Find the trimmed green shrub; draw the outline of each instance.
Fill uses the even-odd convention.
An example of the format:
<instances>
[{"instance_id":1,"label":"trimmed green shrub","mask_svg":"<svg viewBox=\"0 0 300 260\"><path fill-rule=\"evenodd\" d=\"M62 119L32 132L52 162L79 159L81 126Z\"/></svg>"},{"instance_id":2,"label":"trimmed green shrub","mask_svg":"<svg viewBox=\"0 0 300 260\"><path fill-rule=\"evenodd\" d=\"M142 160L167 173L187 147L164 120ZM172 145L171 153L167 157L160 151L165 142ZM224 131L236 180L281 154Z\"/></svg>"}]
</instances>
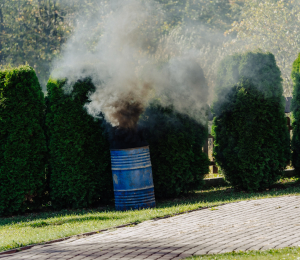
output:
<instances>
[{"instance_id":1,"label":"trimmed green shrub","mask_svg":"<svg viewBox=\"0 0 300 260\"><path fill-rule=\"evenodd\" d=\"M101 199L110 199L113 195L113 185L110 167L110 162L109 145L107 139L103 134L102 123L100 119L95 119L88 114L84 108L84 104L88 103L88 92L96 90L90 79L80 80L74 84L73 89L70 94L64 94L64 88L66 85L66 80L56 80L50 79L47 85L48 93L47 101L48 111L46 121L48 128L50 163L50 195L52 204L54 208L70 207L75 208L87 207L95 203Z\"/></svg>"},{"instance_id":2,"label":"trimmed green shrub","mask_svg":"<svg viewBox=\"0 0 300 260\"><path fill-rule=\"evenodd\" d=\"M215 118L212 132L215 138L214 156L218 165L221 167L226 179L235 187L250 191L264 189L268 188L282 176L284 170L290 159L289 133L286 124L286 120L284 112L284 103L281 74L279 69L276 64L274 56L270 53L265 53L259 51L237 54L225 58L221 63L218 71L216 92L218 98L213 107Z\"/></svg>"},{"instance_id":3,"label":"trimmed green shrub","mask_svg":"<svg viewBox=\"0 0 300 260\"><path fill-rule=\"evenodd\" d=\"M292 78L294 87L293 88L293 96L291 109L292 113L292 119L293 133L291 145L292 149L292 164L294 167L297 175L300 176L300 53L298 57L295 61L294 61L292 69Z\"/></svg>"},{"instance_id":4,"label":"trimmed green shrub","mask_svg":"<svg viewBox=\"0 0 300 260\"><path fill-rule=\"evenodd\" d=\"M183 193L187 193L191 191L202 189L204 175L209 173L209 161L207 155L202 152L202 148L207 138L207 125L203 125L184 115L174 112L172 108L164 108L158 104L152 104L146 110L141 121L141 125L145 127L146 134L145 135L150 147L150 153L152 165L155 191L155 197L160 198L173 197Z\"/></svg>"},{"instance_id":5,"label":"trimmed green shrub","mask_svg":"<svg viewBox=\"0 0 300 260\"><path fill-rule=\"evenodd\" d=\"M0 71L0 215L5 215L23 211L35 208L41 205L41 201L45 194L45 169L47 148L44 127L44 123L45 105L43 93L34 70L28 66L21 66L21 67Z\"/></svg>"}]
</instances>

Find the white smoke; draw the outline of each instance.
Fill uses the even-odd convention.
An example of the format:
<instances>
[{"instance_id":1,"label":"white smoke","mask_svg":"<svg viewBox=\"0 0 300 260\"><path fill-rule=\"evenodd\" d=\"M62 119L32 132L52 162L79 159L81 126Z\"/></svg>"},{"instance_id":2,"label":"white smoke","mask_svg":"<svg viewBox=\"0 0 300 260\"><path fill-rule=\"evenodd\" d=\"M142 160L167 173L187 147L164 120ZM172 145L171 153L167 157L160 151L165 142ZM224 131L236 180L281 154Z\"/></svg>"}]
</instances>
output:
<instances>
[{"instance_id":1,"label":"white smoke","mask_svg":"<svg viewBox=\"0 0 300 260\"><path fill-rule=\"evenodd\" d=\"M198 120L203 120L208 96L208 89L207 84L201 71L200 52L192 49L186 50L180 49L174 41L170 41L164 34L163 30L164 14L162 8L155 1L125 0L115 0L108 3L103 1L99 16L91 21L80 21L78 27L75 31L72 38L67 43L61 59L55 61L52 77L57 78L68 78L68 84L65 89L66 93L70 91L74 82L87 77L91 78L96 87L96 91L89 96L91 102L86 105L87 112L96 117L101 113L105 115L105 119L115 126L130 128L135 126L141 113L151 100L159 99L162 104L167 106L171 105L179 112L187 114ZM96 44L86 45L86 39L95 39ZM96 28L95 35L91 35L92 28ZM165 54L163 58L161 52Z\"/></svg>"}]
</instances>

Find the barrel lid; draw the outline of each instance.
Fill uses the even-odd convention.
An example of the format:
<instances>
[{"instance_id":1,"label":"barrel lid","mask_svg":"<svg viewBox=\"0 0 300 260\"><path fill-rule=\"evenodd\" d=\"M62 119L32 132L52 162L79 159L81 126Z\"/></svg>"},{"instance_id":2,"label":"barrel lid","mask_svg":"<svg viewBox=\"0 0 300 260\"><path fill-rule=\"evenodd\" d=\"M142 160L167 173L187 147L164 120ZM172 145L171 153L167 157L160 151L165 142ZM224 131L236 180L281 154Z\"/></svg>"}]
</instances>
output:
<instances>
[{"instance_id":1,"label":"barrel lid","mask_svg":"<svg viewBox=\"0 0 300 260\"><path fill-rule=\"evenodd\" d=\"M133 150L145 148L147 149L148 148L149 150L149 146L145 146L141 147L130 148L124 149L110 149L110 151L120 151Z\"/></svg>"}]
</instances>

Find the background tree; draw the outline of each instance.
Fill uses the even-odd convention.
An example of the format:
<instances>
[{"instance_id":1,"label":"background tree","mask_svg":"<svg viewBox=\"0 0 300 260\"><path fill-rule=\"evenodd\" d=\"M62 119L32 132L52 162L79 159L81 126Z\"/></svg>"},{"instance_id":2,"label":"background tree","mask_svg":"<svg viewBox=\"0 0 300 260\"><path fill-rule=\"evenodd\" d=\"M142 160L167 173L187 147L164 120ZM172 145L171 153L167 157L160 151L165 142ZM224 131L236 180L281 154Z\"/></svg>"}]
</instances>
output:
<instances>
[{"instance_id":1,"label":"background tree","mask_svg":"<svg viewBox=\"0 0 300 260\"><path fill-rule=\"evenodd\" d=\"M291 96L292 90L291 70L293 62L296 58L298 54L300 46L300 2L292 0L247 0L242 10L241 21L234 21L232 28L227 32L229 33L233 32L237 34L237 38L230 43L233 44L232 48L236 51L252 50L258 48L270 52L274 54L278 65L282 73L284 91L284 95Z\"/></svg>"},{"instance_id":2,"label":"background tree","mask_svg":"<svg viewBox=\"0 0 300 260\"><path fill-rule=\"evenodd\" d=\"M293 91L292 108L291 106L293 121L293 133L291 145L293 153L292 154L292 164L294 167L298 176L300 176L300 53L297 58L294 62L293 64L291 77L292 77L294 88L293 86Z\"/></svg>"},{"instance_id":3,"label":"background tree","mask_svg":"<svg viewBox=\"0 0 300 260\"><path fill-rule=\"evenodd\" d=\"M28 209L35 209L41 206L45 195L46 180L45 175L47 149L46 144L44 120L45 112L45 103L43 94L34 70L28 66L22 66L17 68L2 70L0 73L0 169L0 216L6 214L10 214L18 212L23 212Z\"/></svg>"},{"instance_id":4,"label":"background tree","mask_svg":"<svg viewBox=\"0 0 300 260\"><path fill-rule=\"evenodd\" d=\"M66 40L71 30L71 26L70 22L66 21L66 12L60 10L60 5L55 1L38 0L34 1L19 1L14 0L10 1L3 1L2 9L3 19L1 35L1 41L3 58L1 63L9 63L15 66L27 63L36 69L40 80L43 85L49 76L50 67L50 63L53 57L59 53L61 46Z\"/></svg>"},{"instance_id":5,"label":"background tree","mask_svg":"<svg viewBox=\"0 0 300 260\"><path fill-rule=\"evenodd\" d=\"M165 24L168 28L172 28L175 26L186 23L195 23L195 22L199 25L204 25L208 28L213 31L223 32L226 30L231 28L231 24L235 21L239 21L240 12L243 5L245 1L233 1L225 0L221 1L217 0L210 1L204 0L184 0L180 1L168 0L157 0L157 2L161 3L166 13L167 17Z\"/></svg>"},{"instance_id":6,"label":"background tree","mask_svg":"<svg viewBox=\"0 0 300 260\"><path fill-rule=\"evenodd\" d=\"M67 94L63 93L66 80L56 80L50 79L47 85L48 90L46 123L48 128L48 143L50 158L50 197L54 208L70 207L75 208L87 207L102 200L109 200L113 194L113 186L110 165L109 145L107 140L104 136L101 126L101 120L89 116L83 106L88 102L87 92L94 91L95 88L90 79L81 80L76 82L71 93Z\"/></svg>"},{"instance_id":7,"label":"background tree","mask_svg":"<svg viewBox=\"0 0 300 260\"><path fill-rule=\"evenodd\" d=\"M35 69L41 83L45 88L50 72L51 64L54 58L58 57L63 49L64 44L70 37L75 27L80 28L84 31L88 27L93 33L86 32L85 35L97 35L96 38L101 36L101 24L93 24L93 26L84 27L86 24L81 21L93 21L95 14L99 19L99 14L104 15L106 6L108 1L86 0L76 0L72 1L64 0L0 0L0 63L5 64L9 63L14 66L27 63ZM200 0L189 1L157 0L166 15L165 19L162 23L160 34L167 34L175 28L183 26L188 24L197 27L199 37L203 40L208 38L207 31L224 32L224 30L229 29L232 22L238 19L243 1L232 1L226 0L222 1L214 0L212 1ZM87 36L84 40L91 50L97 41L94 36ZM204 26L200 31L198 26Z\"/></svg>"},{"instance_id":8,"label":"background tree","mask_svg":"<svg viewBox=\"0 0 300 260\"><path fill-rule=\"evenodd\" d=\"M275 61L274 55L258 51L256 52L250 52L228 56L221 63L218 71L217 84L217 99L214 105L215 118L212 132L215 138L214 156L218 165L221 167L226 179L235 187L251 191L268 188L282 176L284 170L290 159L290 143L284 110L284 99L282 95L282 80L280 71Z\"/></svg>"},{"instance_id":9,"label":"background tree","mask_svg":"<svg viewBox=\"0 0 300 260\"><path fill-rule=\"evenodd\" d=\"M60 54L63 44L67 41L77 23L80 15L84 15L89 16L97 11L99 6L95 1L80 1L76 0L71 2L66 0L1 0L0 5L0 42L1 52L0 54L1 64L9 64L16 66L27 63L35 69L42 85L45 86L50 74L51 61Z\"/></svg>"},{"instance_id":10,"label":"background tree","mask_svg":"<svg viewBox=\"0 0 300 260\"><path fill-rule=\"evenodd\" d=\"M156 198L164 198L177 196L180 194L185 194L202 188L204 183L203 180L205 175L209 173L209 163L208 156L201 150L207 137L207 125L197 122L186 115L175 112L172 107L164 108L157 102L150 105L146 110L140 123L143 127L145 124L145 134L150 146L151 161L152 165L155 194Z\"/></svg>"}]
</instances>

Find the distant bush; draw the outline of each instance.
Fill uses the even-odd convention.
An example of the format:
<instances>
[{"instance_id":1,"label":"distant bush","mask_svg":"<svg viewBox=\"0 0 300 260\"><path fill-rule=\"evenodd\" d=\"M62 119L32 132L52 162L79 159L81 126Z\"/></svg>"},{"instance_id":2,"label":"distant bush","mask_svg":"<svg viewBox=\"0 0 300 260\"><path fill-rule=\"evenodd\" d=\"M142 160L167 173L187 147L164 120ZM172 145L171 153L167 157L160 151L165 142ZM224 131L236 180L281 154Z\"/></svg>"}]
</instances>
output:
<instances>
[{"instance_id":1,"label":"distant bush","mask_svg":"<svg viewBox=\"0 0 300 260\"><path fill-rule=\"evenodd\" d=\"M36 75L33 69L28 66L22 66L17 68L0 71L0 215L10 214L35 208L39 206L45 194L45 186L46 182L45 175L46 154L47 152L44 128L44 120L45 106L44 97Z\"/></svg>"},{"instance_id":2,"label":"distant bush","mask_svg":"<svg viewBox=\"0 0 300 260\"><path fill-rule=\"evenodd\" d=\"M284 103L281 74L279 69L276 64L274 56L270 53L265 53L259 51L233 55L226 58L221 62L218 73L216 91L218 97L213 108L215 116L213 128L212 132L215 138L214 156L218 165L220 166L227 180L235 187L251 191L268 188L283 175L283 171L290 159L289 137L284 110Z\"/></svg>"},{"instance_id":3,"label":"distant bush","mask_svg":"<svg viewBox=\"0 0 300 260\"><path fill-rule=\"evenodd\" d=\"M158 104L153 104L148 107L143 116L142 125L145 125L147 142L149 141L155 191L155 197L160 198L171 197L179 195L179 194L201 189L203 186L203 181L204 175L209 173L209 161L207 155L201 151L207 136L207 125L199 123L185 115L174 112L172 108L164 108Z\"/></svg>"},{"instance_id":4,"label":"distant bush","mask_svg":"<svg viewBox=\"0 0 300 260\"><path fill-rule=\"evenodd\" d=\"M293 86L293 91L292 108L291 106L293 121L292 125L293 127L293 134L292 141L291 145L293 153L292 154L292 163L295 169L298 176L300 176L300 53L298 57L295 61L294 60L291 77L292 75L292 77L294 88Z\"/></svg>"},{"instance_id":5,"label":"distant bush","mask_svg":"<svg viewBox=\"0 0 300 260\"><path fill-rule=\"evenodd\" d=\"M64 94L64 87L67 80L55 80L51 79L48 83L47 112L47 116L46 120L48 129L50 160L50 195L54 208L70 207L75 208L86 207L91 205L101 199L110 199L113 195L113 186L110 165L109 145L107 139L104 137L100 119L95 119L88 114L84 108L84 104L88 101L87 94L95 89L90 79L80 80L74 84L71 94Z\"/></svg>"}]
</instances>

